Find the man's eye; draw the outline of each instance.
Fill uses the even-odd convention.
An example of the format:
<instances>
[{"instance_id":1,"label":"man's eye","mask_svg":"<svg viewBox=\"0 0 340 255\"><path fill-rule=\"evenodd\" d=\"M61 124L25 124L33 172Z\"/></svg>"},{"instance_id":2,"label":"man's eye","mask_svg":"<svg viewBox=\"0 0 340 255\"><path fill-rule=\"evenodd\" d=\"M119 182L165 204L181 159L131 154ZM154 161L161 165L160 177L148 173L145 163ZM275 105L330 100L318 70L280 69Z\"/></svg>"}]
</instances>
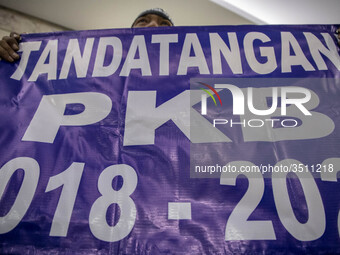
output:
<instances>
[{"instance_id":1,"label":"man's eye","mask_svg":"<svg viewBox=\"0 0 340 255\"><path fill-rule=\"evenodd\" d=\"M144 18L140 19L136 22L136 24L141 23L145 23L148 21Z\"/></svg>"},{"instance_id":2,"label":"man's eye","mask_svg":"<svg viewBox=\"0 0 340 255\"><path fill-rule=\"evenodd\" d=\"M168 21L162 21L161 24L161 26L171 26L170 22Z\"/></svg>"}]
</instances>

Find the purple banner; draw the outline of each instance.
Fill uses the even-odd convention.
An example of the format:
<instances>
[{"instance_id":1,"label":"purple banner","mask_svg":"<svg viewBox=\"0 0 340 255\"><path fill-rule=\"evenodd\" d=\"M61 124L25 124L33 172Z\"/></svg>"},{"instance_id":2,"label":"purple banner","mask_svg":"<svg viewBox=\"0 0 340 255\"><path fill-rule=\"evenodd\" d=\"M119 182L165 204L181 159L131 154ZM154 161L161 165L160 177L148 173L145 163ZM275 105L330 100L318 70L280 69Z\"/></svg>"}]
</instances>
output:
<instances>
[{"instance_id":1,"label":"purple banner","mask_svg":"<svg viewBox=\"0 0 340 255\"><path fill-rule=\"evenodd\" d=\"M340 254L339 183L336 178L340 168L340 66L339 47L334 33L338 26L315 25L311 26L235 26L147 28L48 33L22 35L19 61L13 64L0 61L0 254L164 254Z\"/></svg>"}]
</instances>

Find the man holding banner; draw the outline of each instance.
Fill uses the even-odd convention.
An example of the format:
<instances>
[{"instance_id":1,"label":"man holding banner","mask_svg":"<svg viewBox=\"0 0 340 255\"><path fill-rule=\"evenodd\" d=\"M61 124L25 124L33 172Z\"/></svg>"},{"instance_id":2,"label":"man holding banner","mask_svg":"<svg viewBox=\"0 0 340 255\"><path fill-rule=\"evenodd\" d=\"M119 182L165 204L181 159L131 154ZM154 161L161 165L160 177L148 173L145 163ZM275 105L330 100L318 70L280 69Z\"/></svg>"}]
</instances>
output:
<instances>
[{"instance_id":1,"label":"man holding banner","mask_svg":"<svg viewBox=\"0 0 340 255\"><path fill-rule=\"evenodd\" d=\"M340 168L340 72L339 46L334 35L338 25L174 27L168 15L154 11L141 14L132 25L144 29L126 29L66 32L22 35L19 56L15 55L17 36L2 39L2 58L14 63L0 62L0 156L0 254L6 254L170 254L272 254L281 253L302 254L321 253L340 254L339 183L336 176Z\"/></svg>"},{"instance_id":2,"label":"man holding banner","mask_svg":"<svg viewBox=\"0 0 340 255\"><path fill-rule=\"evenodd\" d=\"M145 11L139 14L132 24L132 28L147 27L173 26L173 22L167 13L163 9L159 8L154 8ZM15 52L19 50L20 35L16 32L12 32L9 36L4 36L0 42L0 59L3 59L9 62L13 62L19 59L19 55Z\"/></svg>"}]
</instances>

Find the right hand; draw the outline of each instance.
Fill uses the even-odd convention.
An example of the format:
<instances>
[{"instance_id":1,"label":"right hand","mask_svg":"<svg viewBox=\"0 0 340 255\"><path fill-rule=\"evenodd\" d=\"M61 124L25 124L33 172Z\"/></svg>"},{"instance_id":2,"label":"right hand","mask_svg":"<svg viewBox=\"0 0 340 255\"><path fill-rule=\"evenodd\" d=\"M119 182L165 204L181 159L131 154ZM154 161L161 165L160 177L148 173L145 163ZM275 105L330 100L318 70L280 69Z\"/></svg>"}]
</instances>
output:
<instances>
[{"instance_id":1,"label":"right hand","mask_svg":"<svg viewBox=\"0 0 340 255\"><path fill-rule=\"evenodd\" d=\"M19 49L20 34L13 32L9 35L11 36L4 36L0 42L0 58L9 62L13 62L19 59L21 57L16 53Z\"/></svg>"}]
</instances>

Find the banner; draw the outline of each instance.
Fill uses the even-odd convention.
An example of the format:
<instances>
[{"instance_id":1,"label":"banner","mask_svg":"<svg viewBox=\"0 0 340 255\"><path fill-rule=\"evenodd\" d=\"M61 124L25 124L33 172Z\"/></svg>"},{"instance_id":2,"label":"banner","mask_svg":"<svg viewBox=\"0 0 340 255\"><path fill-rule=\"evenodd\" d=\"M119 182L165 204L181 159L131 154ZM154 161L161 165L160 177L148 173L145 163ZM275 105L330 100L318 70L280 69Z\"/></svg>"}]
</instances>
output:
<instances>
[{"instance_id":1,"label":"banner","mask_svg":"<svg viewBox=\"0 0 340 255\"><path fill-rule=\"evenodd\" d=\"M338 173L340 169L340 66L339 47L334 33L338 25L282 26L248 26L175 27L103 30L22 35L19 61L15 63L0 62L0 254L7 254L282 254L340 253L340 213Z\"/></svg>"}]
</instances>

